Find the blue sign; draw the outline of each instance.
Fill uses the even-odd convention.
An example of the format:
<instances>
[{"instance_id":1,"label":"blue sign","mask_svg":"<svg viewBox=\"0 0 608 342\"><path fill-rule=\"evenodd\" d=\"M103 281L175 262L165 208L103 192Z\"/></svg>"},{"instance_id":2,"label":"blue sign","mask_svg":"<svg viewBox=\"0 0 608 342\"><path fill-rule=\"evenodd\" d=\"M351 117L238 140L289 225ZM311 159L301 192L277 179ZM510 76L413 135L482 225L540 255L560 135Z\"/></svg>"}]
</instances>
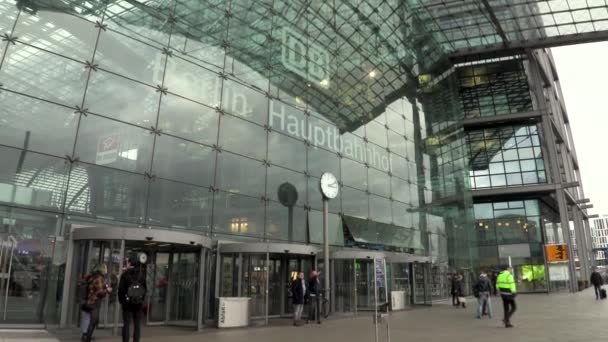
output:
<instances>
[{"instance_id":1,"label":"blue sign","mask_svg":"<svg viewBox=\"0 0 608 342\"><path fill-rule=\"evenodd\" d=\"M381 258L377 258L379 259L375 259L375 279L377 288L384 288L386 287L385 266L385 259Z\"/></svg>"}]
</instances>

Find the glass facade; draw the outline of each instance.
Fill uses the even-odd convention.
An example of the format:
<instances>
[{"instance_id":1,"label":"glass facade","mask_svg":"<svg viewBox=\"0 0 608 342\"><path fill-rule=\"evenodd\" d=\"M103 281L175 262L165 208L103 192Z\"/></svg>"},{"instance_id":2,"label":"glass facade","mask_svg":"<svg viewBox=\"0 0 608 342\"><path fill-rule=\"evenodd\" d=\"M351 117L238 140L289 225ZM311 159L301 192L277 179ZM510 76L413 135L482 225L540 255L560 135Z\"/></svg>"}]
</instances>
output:
<instances>
[{"instance_id":1,"label":"glass facade","mask_svg":"<svg viewBox=\"0 0 608 342\"><path fill-rule=\"evenodd\" d=\"M460 94L463 104L465 118L472 118L506 114L527 112L532 110L532 99L529 87L527 74L522 60L516 59L490 63L475 64L457 69L460 88Z\"/></svg>"},{"instance_id":2,"label":"glass facade","mask_svg":"<svg viewBox=\"0 0 608 342\"><path fill-rule=\"evenodd\" d=\"M431 257L437 265L433 269L434 297L442 297L448 265L470 266L470 236L462 234L473 211L468 191L465 137L453 77L416 94L417 82L413 75L396 70L395 63L420 71L443 57L421 58L427 51L402 43L415 32L399 31L403 19L394 12L406 10L397 2L377 6L317 3L306 5L282 1L256 2L255 6L235 1L202 2L186 0L65 2L60 5L0 0L0 156L0 201L7 218L1 241L38 241L24 252L37 257L24 263L28 267L48 269L37 287L28 286L28 292L12 292L9 308L31 295L36 299L25 305L36 313L35 323L58 323L61 304L40 309L46 292L63 285L67 251L56 248L74 225L97 225L147 228L191 232L222 240L322 244L322 197L317 186L322 173L331 172L340 180L340 195L329 203L330 245L399 252ZM448 130L450 143L425 149ZM417 294L426 302L432 297L422 284ZM6 323L28 323L14 313ZM286 190L293 203L285 205ZM431 280L427 269L422 279Z\"/></svg>"},{"instance_id":3,"label":"glass facade","mask_svg":"<svg viewBox=\"0 0 608 342\"><path fill-rule=\"evenodd\" d=\"M316 2L300 1L93 0L35 1L0 0L0 175L0 248L19 260L17 269L0 263L0 287L7 286L8 316L0 324L59 323L65 301L61 287L70 281L68 243L73 227L146 229L210 238L212 249L227 241L319 247L323 240L320 176L331 171L339 181L340 195L329 202L329 237L332 250L371 250L424 259L432 265L389 261L390 287L408 294L411 303L426 303L447 296L447 273L458 269L470 276L480 267L502 261L501 246L528 246L528 254L520 260L523 273L539 274L544 228L548 240L562 241L558 220L552 217L543 225L539 199L474 205L472 190L548 182L537 124L464 129L467 119L533 111L527 61L520 56L498 62L465 64L453 69L449 55L457 50L505 43L499 33L465 0L459 13L442 4L392 0ZM192 306L195 299L208 303L206 317L216 318L214 294L247 295L256 300L256 315L284 314L290 310L282 301L268 301L275 293L285 293L286 274L299 268L324 267L310 255L290 258L278 251L248 255L232 251L222 255L188 249L181 252L156 251L154 267L172 267L152 275L162 280L184 271L208 267L207 289L198 294L187 281L187 313L170 314L193 322L203 314ZM521 0L505 28L508 38L516 34L514 27L536 38L555 37L568 27L548 21L562 12L543 1L531 4ZM359 286L367 293L373 269L371 262L358 257L333 263L343 312L371 302L369 296L351 302ZM96 260L109 260L118 276L121 260L114 260L114 252L142 250L141 244L112 237L110 242L80 243L76 255L95 254ZM599 25L606 21L591 4L585 9ZM468 25L453 27L451 17L466 14ZM543 25L528 27L521 23L542 19ZM154 320L165 319L158 311Z\"/></svg>"},{"instance_id":4,"label":"glass facade","mask_svg":"<svg viewBox=\"0 0 608 342\"><path fill-rule=\"evenodd\" d=\"M467 139L469 146L471 169L470 173L471 187L477 189L547 183L547 175L537 125L517 126L508 125L483 129L467 131Z\"/></svg>"},{"instance_id":5,"label":"glass facade","mask_svg":"<svg viewBox=\"0 0 608 342\"><path fill-rule=\"evenodd\" d=\"M519 290L523 292L547 291L547 282L545 265L544 248L545 240L544 235L547 219L553 211L537 199L502 202L476 203L474 207L475 213L475 229L477 233L477 239L479 256L478 260L479 268L498 273L500 265L509 265L509 257L515 271L515 277L520 281Z\"/></svg>"}]
</instances>

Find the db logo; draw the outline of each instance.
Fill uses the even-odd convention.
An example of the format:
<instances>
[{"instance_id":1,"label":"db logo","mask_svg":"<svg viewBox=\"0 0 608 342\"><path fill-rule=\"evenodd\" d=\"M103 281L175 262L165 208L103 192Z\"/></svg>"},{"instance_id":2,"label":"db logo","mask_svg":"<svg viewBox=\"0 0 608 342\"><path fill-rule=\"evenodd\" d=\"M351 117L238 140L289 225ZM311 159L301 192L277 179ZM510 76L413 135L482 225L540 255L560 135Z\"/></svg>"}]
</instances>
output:
<instances>
[{"instance_id":1,"label":"db logo","mask_svg":"<svg viewBox=\"0 0 608 342\"><path fill-rule=\"evenodd\" d=\"M328 52L323 49L323 47L316 44L306 43L306 38L294 31L287 28L282 28L282 64L289 70L308 80L324 87L329 86L329 79L330 75L329 70L330 60Z\"/></svg>"}]
</instances>

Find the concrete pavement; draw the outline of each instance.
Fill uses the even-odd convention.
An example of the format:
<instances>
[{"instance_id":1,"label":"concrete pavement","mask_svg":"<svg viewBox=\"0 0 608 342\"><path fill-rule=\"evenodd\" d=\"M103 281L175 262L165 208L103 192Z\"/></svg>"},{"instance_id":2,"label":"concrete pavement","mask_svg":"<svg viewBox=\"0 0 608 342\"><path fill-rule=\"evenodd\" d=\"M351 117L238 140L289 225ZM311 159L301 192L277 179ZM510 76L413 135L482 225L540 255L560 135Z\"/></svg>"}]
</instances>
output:
<instances>
[{"instance_id":1,"label":"concrete pavement","mask_svg":"<svg viewBox=\"0 0 608 342\"><path fill-rule=\"evenodd\" d=\"M608 301L596 301L592 292L588 290L577 294L533 295L521 295L517 298L518 310L513 319L515 329L505 329L502 325L502 304L499 298L493 298L494 319L475 319L475 303L469 302L467 309L457 308L447 305L440 305L393 313L390 320L391 341L409 341L424 342L428 341L505 342L523 341L527 342L556 341L597 341L605 336L608 314ZM329 320L320 325L313 324L294 327L286 321L267 327L222 330L210 328L200 334L183 329L160 327L144 328L142 341L159 342L175 341L254 342L309 342L313 341L360 342L374 341L374 329L371 317L367 316ZM116 337L104 337L100 333L97 341L121 341ZM382 326L380 330L381 341L386 341L386 327Z\"/></svg>"}]
</instances>

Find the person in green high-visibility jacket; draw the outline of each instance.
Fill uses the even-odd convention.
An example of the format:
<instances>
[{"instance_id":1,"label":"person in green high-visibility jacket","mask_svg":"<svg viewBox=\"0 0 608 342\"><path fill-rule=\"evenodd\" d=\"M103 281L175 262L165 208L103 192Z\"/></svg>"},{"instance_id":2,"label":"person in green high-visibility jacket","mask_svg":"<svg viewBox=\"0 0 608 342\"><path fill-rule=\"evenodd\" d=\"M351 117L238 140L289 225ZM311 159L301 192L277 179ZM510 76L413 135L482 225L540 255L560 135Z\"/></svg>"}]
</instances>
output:
<instances>
[{"instance_id":1,"label":"person in green high-visibility jacket","mask_svg":"<svg viewBox=\"0 0 608 342\"><path fill-rule=\"evenodd\" d=\"M516 310L516 306L515 299L517 292L516 285L514 277L511 272L509 266L506 266L500 274L497 279L496 283L496 287L501 296L503 303L504 313L504 317L503 321L506 328L512 328L513 326L511 323L511 318Z\"/></svg>"}]
</instances>

